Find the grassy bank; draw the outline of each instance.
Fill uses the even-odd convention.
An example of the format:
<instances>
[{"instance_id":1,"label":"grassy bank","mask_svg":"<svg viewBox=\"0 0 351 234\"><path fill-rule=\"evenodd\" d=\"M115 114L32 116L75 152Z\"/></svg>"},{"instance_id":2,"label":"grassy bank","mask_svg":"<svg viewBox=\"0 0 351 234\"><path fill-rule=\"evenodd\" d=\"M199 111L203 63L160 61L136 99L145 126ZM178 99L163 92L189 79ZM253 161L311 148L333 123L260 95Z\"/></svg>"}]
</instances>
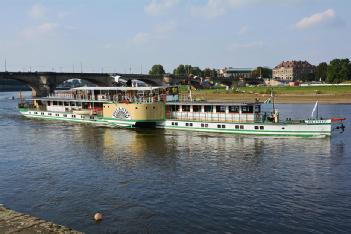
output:
<instances>
[{"instance_id":1,"label":"grassy bank","mask_svg":"<svg viewBox=\"0 0 351 234\"><path fill-rule=\"evenodd\" d=\"M351 86L312 86L307 87L275 87L273 88L276 98L276 103L311 103L317 100L323 103L351 103ZM225 88L207 89L201 89L193 91L192 94L195 99L214 100L241 101L248 102L255 100L256 98L262 101L266 100L270 96L271 88L267 87L241 87L235 90L225 90ZM186 93L185 89L182 89L183 93Z\"/></svg>"}]
</instances>

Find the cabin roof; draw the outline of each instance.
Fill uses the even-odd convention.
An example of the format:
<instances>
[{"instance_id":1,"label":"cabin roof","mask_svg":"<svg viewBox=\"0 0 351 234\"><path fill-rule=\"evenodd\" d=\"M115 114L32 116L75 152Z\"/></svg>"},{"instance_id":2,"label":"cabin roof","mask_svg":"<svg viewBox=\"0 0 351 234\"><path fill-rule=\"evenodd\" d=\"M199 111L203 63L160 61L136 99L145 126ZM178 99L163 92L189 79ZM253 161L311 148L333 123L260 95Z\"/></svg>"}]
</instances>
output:
<instances>
[{"instance_id":1,"label":"cabin roof","mask_svg":"<svg viewBox=\"0 0 351 234\"><path fill-rule=\"evenodd\" d=\"M31 101L37 100L46 101L55 101L72 102L86 102L103 103L112 103L111 101L105 100L99 100L81 99L74 99L67 97L68 98L62 97L37 97L33 98L28 98L24 100Z\"/></svg>"},{"instance_id":2,"label":"cabin roof","mask_svg":"<svg viewBox=\"0 0 351 234\"><path fill-rule=\"evenodd\" d=\"M94 90L103 91L109 91L107 90L116 91L150 91L160 89L169 88L172 86L159 86L151 87L147 86L149 87L81 87L70 89L73 90L80 90L84 91L89 90L96 91Z\"/></svg>"},{"instance_id":3,"label":"cabin roof","mask_svg":"<svg viewBox=\"0 0 351 234\"><path fill-rule=\"evenodd\" d=\"M256 105L260 105L264 103L260 102L244 103L222 102L217 102L199 101L182 101L180 102L168 102L165 104L170 105L196 105L213 106L241 106Z\"/></svg>"}]
</instances>

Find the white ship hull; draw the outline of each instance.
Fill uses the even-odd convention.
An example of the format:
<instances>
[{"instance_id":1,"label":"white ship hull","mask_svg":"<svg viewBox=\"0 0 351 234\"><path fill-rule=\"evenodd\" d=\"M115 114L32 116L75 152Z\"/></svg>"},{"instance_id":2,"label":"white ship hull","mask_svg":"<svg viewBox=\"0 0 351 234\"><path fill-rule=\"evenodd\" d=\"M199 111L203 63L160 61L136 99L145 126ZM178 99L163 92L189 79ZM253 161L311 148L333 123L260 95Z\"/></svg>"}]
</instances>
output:
<instances>
[{"instance_id":1,"label":"white ship hull","mask_svg":"<svg viewBox=\"0 0 351 234\"><path fill-rule=\"evenodd\" d=\"M168 120L158 124L160 125L156 126L160 128L170 129L187 130L191 131L212 132L222 133L241 134L249 135L268 136L284 136L307 137L327 137L331 135L331 120L325 120L320 123L304 123L298 124L256 123L237 123L209 122L187 121L172 120Z\"/></svg>"}]
</instances>

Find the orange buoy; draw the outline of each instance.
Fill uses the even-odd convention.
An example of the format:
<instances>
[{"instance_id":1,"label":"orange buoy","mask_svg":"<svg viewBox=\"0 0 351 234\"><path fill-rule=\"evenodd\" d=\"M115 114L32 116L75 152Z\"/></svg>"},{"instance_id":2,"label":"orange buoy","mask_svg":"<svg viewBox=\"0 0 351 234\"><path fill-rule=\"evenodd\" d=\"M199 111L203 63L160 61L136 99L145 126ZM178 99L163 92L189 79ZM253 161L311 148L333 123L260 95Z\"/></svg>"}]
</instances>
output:
<instances>
[{"instance_id":1,"label":"orange buoy","mask_svg":"<svg viewBox=\"0 0 351 234\"><path fill-rule=\"evenodd\" d=\"M103 217L102 214L103 213L98 213L100 212L96 213L95 213L94 217L95 221L101 221Z\"/></svg>"}]
</instances>

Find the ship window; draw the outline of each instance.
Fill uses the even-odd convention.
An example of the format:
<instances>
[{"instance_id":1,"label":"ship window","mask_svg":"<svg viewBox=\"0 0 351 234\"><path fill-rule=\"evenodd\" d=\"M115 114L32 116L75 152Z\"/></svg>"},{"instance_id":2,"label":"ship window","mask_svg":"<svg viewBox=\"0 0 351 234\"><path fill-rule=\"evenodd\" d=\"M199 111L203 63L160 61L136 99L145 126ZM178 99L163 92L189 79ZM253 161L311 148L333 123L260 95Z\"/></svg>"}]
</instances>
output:
<instances>
[{"instance_id":1,"label":"ship window","mask_svg":"<svg viewBox=\"0 0 351 234\"><path fill-rule=\"evenodd\" d=\"M240 125L240 129L244 129L244 126L242 125Z\"/></svg>"},{"instance_id":2,"label":"ship window","mask_svg":"<svg viewBox=\"0 0 351 234\"><path fill-rule=\"evenodd\" d=\"M285 128L286 127L282 127L283 131Z\"/></svg>"},{"instance_id":3,"label":"ship window","mask_svg":"<svg viewBox=\"0 0 351 234\"><path fill-rule=\"evenodd\" d=\"M57 116L59 116L59 114L54 114Z\"/></svg>"},{"instance_id":4,"label":"ship window","mask_svg":"<svg viewBox=\"0 0 351 234\"><path fill-rule=\"evenodd\" d=\"M41 115L44 115L44 112L41 112Z\"/></svg>"},{"instance_id":5,"label":"ship window","mask_svg":"<svg viewBox=\"0 0 351 234\"><path fill-rule=\"evenodd\" d=\"M84 119L84 116L81 116L81 119Z\"/></svg>"},{"instance_id":6,"label":"ship window","mask_svg":"<svg viewBox=\"0 0 351 234\"><path fill-rule=\"evenodd\" d=\"M65 115L64 113L63 117L67 117L66 113Z\"/></svg>"},{"instance_id":7,"label":"ship window","mask_svg":"<svg viewBox=\"0 0 351 234\"><path fill-rule=\"evenodd\" d=\"M187 112L191 111L190 110L190 105L182 105L182 111Z\"/></svg>"},{"instance_id":8,"label":"ship window","mask_svg":"<svg viewBox=\"0 0 351 234\"><path fill-rule=\"evenodd\" d=\"M207 112L212 112L213 108L212 106L206 106L208 105L204 106L204 111Z\"/></svg>"},{"instance_id":9,"label":"ship window","mask_svg":"<svg viewBox=\"0 0 351 234\"><path fill-rule=\"evenodd\" d=\"M239 106L229 106L229 112L232 113L238 113L239 111Z\"/></svg>"},{"instance_id":10,"label":"ship window","mask_svg":"<svg viewBox=\"0 0 351 234\"><path fill-rule=\"evenodd\" d=\"M49 116L53 115L51 114L53 113L48 113Z\"/></svg>"},{"instance_id":11,"label":"ship window","mask_svg":"<svg viewBox=\"0 0 351 234\"><path fill-rule=\"evenodd\" d=\"M264 126L260 126L260 130L264 130Z\"/></svg>"},{"instance_id":12,"label":"ship window","mask_svg":"<svg viewBox=\"0 0 351 234\"><path fill-rule=\"evenodd\" d=\"M189 123L186 123L186 126L189 126Z\"/></svg>"},{"instance_id":13,"label":"ship window","mask_svg":"<svg viewBox=\"0 0 351 234\"><path fill-rule=\"evenodd\" d=\"M205 127L208 127L208 124L205 124Z\"/></svg>"},{"instance_id":14,"label":"ship window","mask_svg":"<svg viewBox=\"0 0 351 234\"><path fill-rule=\"evenodd\" d=\"M193 126L193 123L189 123L189 126Z\"/></svg>"},{"instance_id":15,"label":"ship window","mask_svg":"<svg viewBox=\"0 0 351 234\"><path fill-rule=\"evenodd\" d=\"M193 108L193 112L200 112L201 110L201 106L199 105L194 105Z\"/></svg>"},{"instance_id":16,"label":"ship window","mask_svg":"<svg viewBox=\"0 0 351 234\"><path fill-rule=\"evenodd\" d=\"M57 101L53 101L53 105L57 105Z\"/></svg>"},{"instance_id":17,"label":"ship window","mask_svg":"<svg viewBox=\"0 0 351 234\"><path fill-rule=\"evenodd\" d=\"M173 125L174 125L174 122L170 123Z\"/></svg>"},{"instance_id":18,"label":"ship window","mask_svg":"<svg viewBox=\"0 0 351 234\"><path fill-rule=\"evenodd\" d=\"M235 129L239 129L239 125L235 125Z\"/></svg>"},{"instance_id":19,"label":"ship window","mask_svg":"<svg viewBox=\"0 0 351 234\"><path fill-rule=\"evenodd\" d=\"M204 125L205 124L201 123L201 127L204 127Z\"/></svg>"},{"instance_id":20,"label":"ship window","mask_svg":"<svg viewBox=\"0 0 351 234\"><path fill-rule=\"evenodd\" d=\"M242 113L253 113L253 106L242 106Z\"/></svg>"},{"instance_id":21,"label":"ship window","mask_svg":"<svg viewBox=\"0 0 351 234\"><path fill-rule=\"evenodd\" d=\"M178 122L173 123L177 126L178 126Z\"/></svg>"},{"instance_id":22,"label":"ship window","mask_svg":"<svg viewBox=\"0 0 351 234\"><path fill-rule=\"evenodd\" d=\"M255 129L259 129L259 127L257 126L254 127Z\"/></svg>"},{"instance_id":23,"label":"ship window","mask_svg":"<svg viewBox=\"0 0 351 234\"><path fill-rule=\"evenodd\" d=\"M64 106L69 106L69 102L64 102Z\"/></svg>"},{"instance_id":24,"label":"ship window","mask_svg":"<svg viewBox=\"0 0 351 234\"><path fill-rule=\"evenodd\" d=\"M179 111L179 106L177 105L172 105L171 107L171 111Z\"/></svg>"},{"instance_id":25,"label":"ship window","mask_svg":"<svg viewBox=\"0 0 351 234\"><path fill-rule=\"evenodd\" d=\"M221 128L221 125L217 125L217 128Z\"/></svg>"},{"instance_id":26,"label":"ship window","mask_svg":"<svg viewBox=\"0 0 351 234\"><path fill-rule=\"evenodd\" d=\"M216 112L225 112L225 106L216 106Z\"/></svg>"},{"instance_id":27,"label":"ship window","mask_svg":"<svg viewBox=\"0 0 351 234\"><path fill-rule=\"evenodd\" d=\"M259 105L255 105L255 112L261 112L261 106Z\"/></svg>"},{"instance_id":28,"label":"ship window","mask_svg":"<svg viewBox=\"0 0 351 234\"><path fill-rule=\"evenodd\" d=\"M34 112L34 114L38 114L38 112Z\"/></svg>"},{"instance_id":29,"label":"ship window","mask_svg":"<svg viewBox=\"0 0 351 234\"><path fill-rule=\"evenodd\" d=\"M94 116L90 116L90 119L94 119Z\"/></svg>"},{"instance_id":30,"label":"ship window","mask_svg":"<svg viewBox=\"0 0 351 234\"><path fill-rule=\"evenodd\" d=\"M222 128L225 128L227 126L223 125L222 124Z\"/></svg>"}]
</instances>

